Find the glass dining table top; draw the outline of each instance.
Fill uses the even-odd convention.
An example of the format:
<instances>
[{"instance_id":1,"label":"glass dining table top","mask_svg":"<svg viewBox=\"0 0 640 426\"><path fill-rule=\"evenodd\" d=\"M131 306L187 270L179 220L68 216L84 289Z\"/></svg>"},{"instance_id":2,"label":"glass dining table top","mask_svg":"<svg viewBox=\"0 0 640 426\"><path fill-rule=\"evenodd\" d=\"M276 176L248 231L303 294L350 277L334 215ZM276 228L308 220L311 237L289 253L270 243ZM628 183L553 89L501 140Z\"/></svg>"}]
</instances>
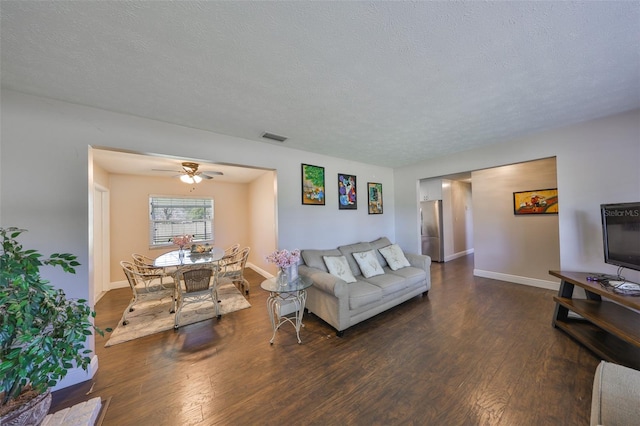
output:
<instances>
[{"instance_id":1,"label":"glass dining table top","mask_svg":"<svg viewBox=\"0 0 640 426\"><path fill-rule=\"evenodd\" d=\"M220 260L224 255L224 249L214 247L209 253L193 253L189 250L183 250L183 256L180 256L180 250L176 250L162 254L154 260L154 266L159 267L166 267L181 266L211 263Z\"/></svg>"}]
</instances>

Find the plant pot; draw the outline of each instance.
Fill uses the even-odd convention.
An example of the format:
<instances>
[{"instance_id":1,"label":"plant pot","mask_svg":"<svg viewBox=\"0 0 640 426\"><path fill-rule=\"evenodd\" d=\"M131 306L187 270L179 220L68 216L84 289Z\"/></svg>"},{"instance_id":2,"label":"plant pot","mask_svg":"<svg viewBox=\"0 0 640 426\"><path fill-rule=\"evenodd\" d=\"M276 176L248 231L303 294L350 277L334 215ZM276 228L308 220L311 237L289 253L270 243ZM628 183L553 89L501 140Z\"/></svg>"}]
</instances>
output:
<instances>
[{"instance_id":1,"label":"plant pot","mask_svg":"<svg viewBox=\"0 0 640 426\"><path fill-rule=\"evenodd\" d=\"M18 406L15 409L0 417L0 425L13 426L23 426L40 425L48 413L52 399L50 390L48 390Z\"/></svg>"}]
</instances>

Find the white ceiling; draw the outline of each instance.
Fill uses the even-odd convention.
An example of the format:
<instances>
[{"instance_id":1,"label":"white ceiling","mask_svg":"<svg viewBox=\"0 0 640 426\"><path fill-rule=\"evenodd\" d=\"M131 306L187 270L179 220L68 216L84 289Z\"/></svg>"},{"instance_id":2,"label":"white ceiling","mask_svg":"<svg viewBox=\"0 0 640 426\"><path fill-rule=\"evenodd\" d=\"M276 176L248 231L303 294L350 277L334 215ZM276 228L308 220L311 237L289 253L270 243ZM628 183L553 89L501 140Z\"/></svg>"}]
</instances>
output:
<instances>
[{"instance_id":1,"label":"white ceiling","mask_svg":"<svg viewBox=\"0 0 640 426\"><path fill-rule=\"evenodd\" d=\"M4 88L269 143L260 137L265 131L287 136L285 146L380 165L395 167L586 120L640 108L640 1L568 2L388 2L380 1L334 2L96 1L1 1L1 81Z\"/></svg>"},{"instance_id":2,"label":"white ceiling","mask_svg":"<svg viewBox=\"0 0 640 426\"><path fill-rule=\"evenodd\" d=\"M174 177L179 178L183 170L181 162L195 162L199 164L198 171L206 174L208 170L220 172L224 175L212 175L217 182L238 183L248 183L262 175L269 172L268 170L243 166L204 162L198 159L188 158L176 158L123 151L104 149L92 149L94 162L110 173L116 174L161 177Z\"/></svg>"}]
</instances>

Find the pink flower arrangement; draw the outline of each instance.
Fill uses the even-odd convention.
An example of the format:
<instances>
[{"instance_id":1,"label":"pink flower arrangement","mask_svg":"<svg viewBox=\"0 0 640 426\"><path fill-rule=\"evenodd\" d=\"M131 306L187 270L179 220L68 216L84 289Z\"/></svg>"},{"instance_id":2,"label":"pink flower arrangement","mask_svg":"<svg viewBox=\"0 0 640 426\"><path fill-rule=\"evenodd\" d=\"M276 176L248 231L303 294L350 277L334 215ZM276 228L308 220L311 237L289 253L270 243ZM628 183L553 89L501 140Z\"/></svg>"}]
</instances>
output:
<instances>
[{"instance_id":1,"label":"pink flower arrangement","mask_svg":"<svg viewBox=\"0 0 640 426\"><path fill-rule=\"evenodd\" d=\"M186 235L180 235L173 237L172 242L176 245L182 248L188 245L192 242L193 238L193 236L185 234Z\"/></svg>"},{"instance_id":2,"label":"pink flower arrangement","mask_svg":"<svg viewBox=\"0 0 640 426\"><path fill-rule=\"evenodd\" d=\"M267 262L273 263L280 268L286 268L298 263L300 256L300 250L296 249L291 251L284 249L282 250L277 250L272 253L266 257Z\"/></svg>"}]
</instances>

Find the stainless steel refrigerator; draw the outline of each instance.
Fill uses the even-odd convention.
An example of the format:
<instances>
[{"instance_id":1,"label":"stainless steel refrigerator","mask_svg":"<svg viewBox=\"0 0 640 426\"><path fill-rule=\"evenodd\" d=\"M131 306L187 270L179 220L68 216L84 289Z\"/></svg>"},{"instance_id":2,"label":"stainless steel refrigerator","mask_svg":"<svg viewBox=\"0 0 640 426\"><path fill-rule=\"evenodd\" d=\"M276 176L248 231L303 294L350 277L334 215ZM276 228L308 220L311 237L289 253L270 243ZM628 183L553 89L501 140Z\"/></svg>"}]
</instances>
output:
<instances>
[{"instance_id":1,"label":"stainless steel refrigerator","mask_svg":"<svg viewBox=\"0 0 640 426\"><path fill-rule=\"evenodd\" d=\"M442 229L442 200L435 200L433 201L424 201L420 202L421 232L422 254L430 256L432 261L439 262L444 262L444 251Z\"/></svg>"}]
</instances>

